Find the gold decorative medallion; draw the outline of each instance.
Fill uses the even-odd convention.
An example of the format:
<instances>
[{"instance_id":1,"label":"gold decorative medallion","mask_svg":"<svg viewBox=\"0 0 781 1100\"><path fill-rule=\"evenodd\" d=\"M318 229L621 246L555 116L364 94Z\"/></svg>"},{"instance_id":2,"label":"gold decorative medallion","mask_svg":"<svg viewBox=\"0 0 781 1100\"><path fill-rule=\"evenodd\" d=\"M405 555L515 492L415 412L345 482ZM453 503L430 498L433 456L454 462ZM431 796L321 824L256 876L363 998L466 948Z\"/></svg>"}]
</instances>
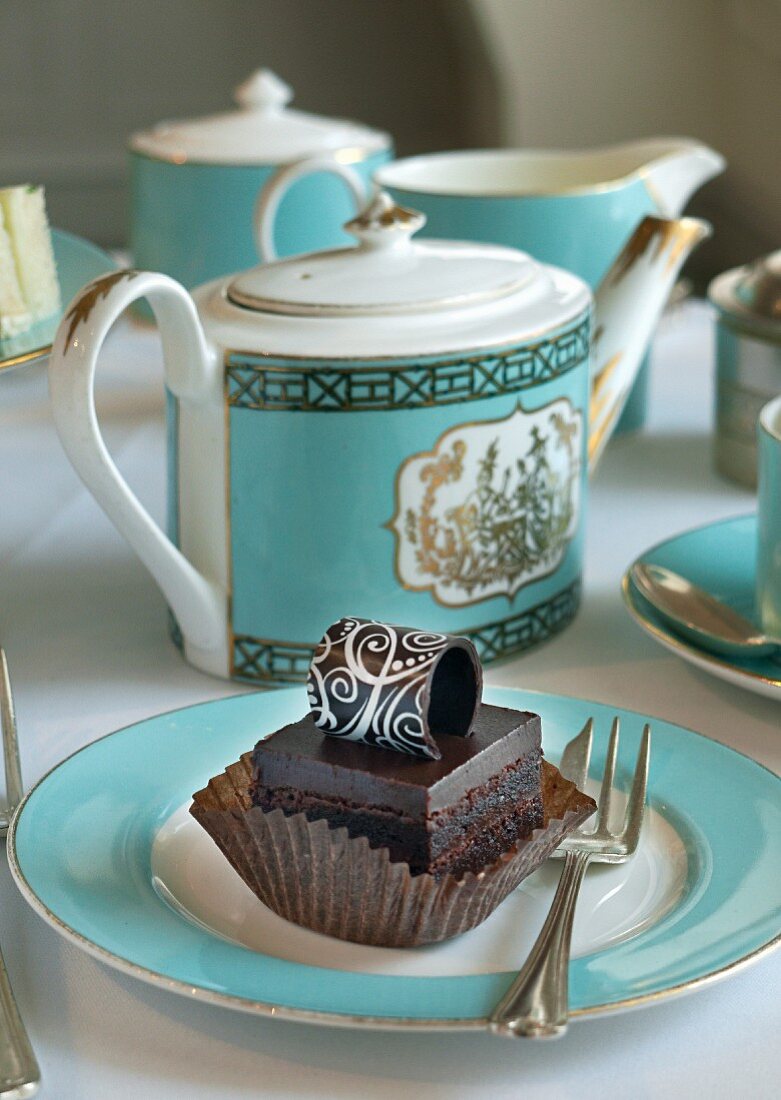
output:
<instances>
[{"instance_id":1,"label":"gold decorative medallion","mask_svg":"<svg viewBox=\"0 0 781 1100\"><path fill-rule=\"evenodd\" d=\"M583 433L582 414L566 399L559 399L545 407L528 413L520 405L505 419L464 424L447 430L432 451L418 453L405 460L397 473L396 511L388 526L396 534L396 573L401 584L408 589L431 591L437 601L448 607L465 606L502 595L510 599L524 586L556 571L577 528L580 504Z\"/></svg>"}]
</instances>

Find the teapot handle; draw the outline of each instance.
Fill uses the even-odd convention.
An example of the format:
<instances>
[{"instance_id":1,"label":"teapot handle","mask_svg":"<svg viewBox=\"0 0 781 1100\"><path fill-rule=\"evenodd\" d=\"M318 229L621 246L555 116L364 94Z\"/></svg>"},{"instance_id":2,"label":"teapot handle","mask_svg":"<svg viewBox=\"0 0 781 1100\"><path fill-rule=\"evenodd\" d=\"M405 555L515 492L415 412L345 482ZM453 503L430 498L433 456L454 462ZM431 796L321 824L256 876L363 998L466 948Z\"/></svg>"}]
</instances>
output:
<instances>
[{"instance_id":1,"label":"teapot handle","mask_svg":"<svg viewBox=\"0 0 781 1100\"><path fill-rule=\"evenodd\" d=\"M270 262L277 258L274 242L274 226L280 203L289 187L298 180L308 175L324 171L334 174L343 180L355 200L357 213L363 209L368 200L367 185L359 174L348 166L340 163L330 156L320 156L298 161L279 168L268 180L259 193L254 209L253 222L258 252L262 262Z\"/></svg>"},{"instance_id":2,"label":"teapot handle","mask_svg":"<svg viewBox=\"0 0 781 1100\"><path fill-rule=\"evenodd\" d=\"M109 330L125 308L138 298L147 297L160 325L164 356L166 385L180 401L187 401L206 409L211 403L216 361L208 346L193 301L181 285L165 275L124 269L98 279L84 287L66 309L56 334L49 362L49 386L55 424L64 448L75 469L120 533L125 537L156 580L179 622L187 647L201 651L214 651L225 644L227 597L217 584L203 576L170 541L133 494L112 460L98 426L94 398L94 377L97 359Z\"/></svg>"}]
</instances>

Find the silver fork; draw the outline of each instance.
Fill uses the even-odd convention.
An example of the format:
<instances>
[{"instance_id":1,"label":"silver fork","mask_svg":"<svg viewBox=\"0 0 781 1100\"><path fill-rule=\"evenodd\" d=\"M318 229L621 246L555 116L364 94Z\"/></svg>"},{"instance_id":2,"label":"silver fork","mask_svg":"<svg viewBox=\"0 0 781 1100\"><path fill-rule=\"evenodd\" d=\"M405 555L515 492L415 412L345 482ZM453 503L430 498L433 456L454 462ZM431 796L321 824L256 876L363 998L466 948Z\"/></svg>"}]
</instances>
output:
<instances>
[{"instance_id":1,"label":"silver fork","mask_svg":"<svg viewBox=\"0 0 781 1100\"><path fill-rule=\"evenodd\" d=\"M564 1034L568 1021L568 976L571 936L577 897L586 869L591 861L617 864L627 861L637 848L644 814L650 756L650 726L645 724L623 823L618 832L611 831L610 822L614 791L613 784L619 738L619 718L614 718L612 726L598 803L596 827L589 831L583 826L567 837L554 855L564 858L564 866L549 913L529 956L510 987L489 1017L488 1026L493 1033L508 1036L536 1038L554 1038ZM580 734L568 744L562 756L560 772L582 789L587 777L593 737L593 719L589 719Z\"/></svg>"},{"instance_id":2,"label":"silver fork","mask_svg":"<svg viewBox=\"0 0 781 1100\"><path fill-rule=\"evenodd\" d=\"M36 1094L40 1081L40 1071L14 997L3 958L0 951L0 1100L23 1100ZM14 811L21 800L23 793L15 714L5 651L0 646L0 723L2 727L3 750L7 797L7 810L0 813L0 837L5 837Z\"/></svg>"}]
</instances>

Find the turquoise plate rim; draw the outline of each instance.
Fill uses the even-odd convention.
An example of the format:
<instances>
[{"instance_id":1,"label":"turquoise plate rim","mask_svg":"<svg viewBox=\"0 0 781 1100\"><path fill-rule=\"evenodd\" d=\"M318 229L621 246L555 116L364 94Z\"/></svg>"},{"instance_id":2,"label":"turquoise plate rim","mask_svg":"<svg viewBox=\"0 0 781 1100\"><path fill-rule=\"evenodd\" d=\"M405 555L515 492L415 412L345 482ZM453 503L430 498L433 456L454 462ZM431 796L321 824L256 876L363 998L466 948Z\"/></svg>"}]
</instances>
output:
<instances>
[{"instance_id":1,"label":"turquoise plate rim","mask_svg":"<svg viewBox=\"0 0 781 1100\"><path fill-rule=\"evenodd\" d=\"M707 651L673 631L637 590L631 578L631 570L635 564L651 560L654 555L689 537L721 527L736 527L740 525L756 524L757 517L755 512L738 515L697 525L661 540L642 552L627 569L621 581L621 592L624 603L632 618L652 637L666 647L678 651L683 659L692 658L701 667L729 675L730 682L739 683L749 690L758 690L758 685L765 685L761 693L776 698L781 692L781 666L777 677L765 675L758 667L767 665L766 661L731 661L725 657Z\"/></svg>"},{"instance_id":2,"label":"turquoise plate rim","mask_svg":"<svg viewBox=\"0 0 781 1100\"><path fill-rule=\"evenodd\" d=\"M57 325L67 309L69 303L82 286L103 274L118 270L119 265L111 255L88 239L68 231L52 227L51 232L62 293L62 309L56 317ZM17 337L0 342L0 371L37 362L51 352L52 341L48 340L34 347L30 347L3 354L3 343L12 344L17 341L21 342L28 333L24 333ZM31 333L45 325L48 332L53 329L55 319L55 315L33 326ZM64 271L64 267L74 262L80 266L76 272ZM67 254L67 261L63 253L63 248Z\"/></svg>"},{"instance_id":3,"label":"turquoise plate rim","mask_svg":"<svg viewBox=\"0 0 781 1100\"><path fill-rule=\"evenodd\" d=\"M104 963L152 984L207 1002L263 1015L304 1022L389 1030L457 1030L485 1028L487 1013L505 989L511 973L437 977L388 976L310 966L249 951L185 920L166 905L152 887L149 859L156 829L188 796L247 746L247 731L236 731L237 718L249 722L257 737L306 710L304 689L293 688L275 692L242 694L176 709L127 726L85 745L56 766L31 789L15 813L8 836L9 865L24 899L58 932ZM684 835L693 862L691 880L679 905L639 936L571 962L571 1018L627 1010L699 988L755 961L781 943L781 883L775 904L766 879L754 896L743 881L746 843L781 860L781 779L758 762L696 732L658 719L650 719L655 730L649 793L658 810L688 823ZM98 937L69 911L86 899L79 890L57 894L63 862L52 854L52 838L67 846L72 839L63 805L82 808L90 803L72 794L64 803L60 793L80 777L83 765L110 788L112 756L124 805L133 811L118 828L86 830L98 843L91 855L118 856L116 883L139 912L117 907L115 894L104 884L111 905ZM487 688L486 699L503 705L534 706L561 742L575 724L592 713L605 735L595 747L594 772L602 765L607 728L614 713L623 718L618 780L629 776L646 715L572 697L510 688ZM758 788L765 811L778 816L777 826L754 836L742 823L735 836L735 814L722 801L740 795L741 782L744 792ZM718 891L726 888L720 909L730 900L728 941L721 934L709 956L702 941L702 907L719 906ZM647 953L656 967L641 988L622 987L599 970L613 962L624 976L641 951ZM677 943L691 972L677 972L667 956ZM702 800L709 781L723 808L716 813ZM699 961L692 964L681 939L694 933ZM702 765L696 784L682 780L683 764ZM104 881L97 877L86 897L88 915L95 920L93 893ZM128 786L140 777L147 783L141 803ZM228 710L230 736L238 742L230 752L221 707ZM150 772L164 773L150 799ZM748 927L735 923L737 911L751 915ZM194 774L182 776L182 748ZM154 754L144 753L144 739L154 737ZM167 782L172 764L178 777L176 790ZM221 733L219 744L213 739L215 711ZM722 765L730 772L733 782L724 788ZM738 876L738 889L729 893L730 877ZM209 759L208 775L197 769ZM110 945L117 934L125 946ZM249 996L248 984L260 982Z\"/></svg>"}]
</instances>

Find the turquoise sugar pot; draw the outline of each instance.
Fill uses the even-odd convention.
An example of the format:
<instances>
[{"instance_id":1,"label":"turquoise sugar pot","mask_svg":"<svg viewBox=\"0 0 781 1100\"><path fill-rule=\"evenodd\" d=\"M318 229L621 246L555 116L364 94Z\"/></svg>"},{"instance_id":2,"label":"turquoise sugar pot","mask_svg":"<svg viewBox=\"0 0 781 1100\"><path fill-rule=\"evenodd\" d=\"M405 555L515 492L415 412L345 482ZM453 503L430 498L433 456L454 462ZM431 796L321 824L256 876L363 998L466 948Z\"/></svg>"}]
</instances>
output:
<instances>
[{"instance_id":1,"label":"turquoise sugar pot","mask_svg":"<svg viewBox=\"0 0 781 1100\"><path fill-rule=\"evenodd\" d=\"M714 454L716 467L721 474L752 489L757 487L757 426L763 406L772 398L781 394L781 249L716 277L708 287L708 296L716 311L716 365Z\"/></svg>"},{"instance_id":2,"label":"turquoise sugar pot","mask_svg":"<svg viewBox=\"0 0 781 1100\"><path fill-rule=\"evenodd\" d=\"M200 119L163 122L147 131L134 134L129 141L131 200L130 242L135 265L169 274L189 288L257 263L255 244L249 233L258 192L279 166L307 157L326 156L352 167L363 183L393 155L390 136L354 122L326 118L289 108L292 90L269 70L258 70L234 92L238 109ZM327 172L320 172L289 189L274 229L276 249L281 256L348 243L341 226L353 213L354 204L344 187Z\"/></svg>"},{"instance_id":3,"label":"turquoise sugar pot","mask_svg":"<svg viewBox=\"0 0 781 1100\"><path fill-rule=\"evenodd\" d=\"M376 180L399 200L427 214L427 234L498 243L527 250L538 259L576 273L595 290L626 240L644 215L677 218L695 190L726 167L722 156L701 143L687 138L655 138L591 150L569 151L513 149L446 152L401 159L378 169ZM648 371L642 369L618 430L638 429L644 421Z\"/></svg>"},{"instance_id":4,"label":"turquoise sugar pot","mask_svg":"<svg viewBox=\"0 0 781 1100\"><path fill-rule=\"evenodd\" d=\"M510 247L418 237L426 218L382 192L345 226L355 245L272 261L188 291L166 274L125 270L90 284L70 303L57 335L48 370L54 418L67 453L86 484L157 580L173 612L185 656L201 670L266 686L302 682L325 625L347 614L468 636L486 663L543 641L568 625L578 608L587 504L587 476L616 422L656 318L684 259L709 228L697 220L643 219L593 298L584 280ZM167 534L158 527L126 485L103 445L94 409L93 379L102 343L120 312L142 297L149 301L160 326L169 399L169 514ZM283 168L262 191L260 235L267 248L288 187L301 181L303 167ZM592 358L592 313L598 337Z\"/></svg>"}]
</instances>

